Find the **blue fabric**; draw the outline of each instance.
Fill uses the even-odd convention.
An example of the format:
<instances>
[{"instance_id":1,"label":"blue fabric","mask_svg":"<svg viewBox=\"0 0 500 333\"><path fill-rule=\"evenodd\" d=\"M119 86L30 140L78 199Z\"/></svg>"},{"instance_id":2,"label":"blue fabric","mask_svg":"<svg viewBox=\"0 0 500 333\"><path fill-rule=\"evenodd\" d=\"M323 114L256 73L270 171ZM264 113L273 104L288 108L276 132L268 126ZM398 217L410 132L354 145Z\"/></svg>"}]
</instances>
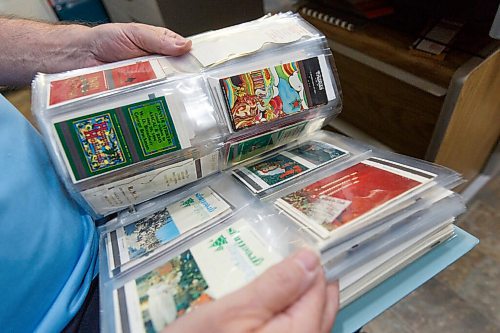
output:
<instances>
[{"instance_id":1,"label":"blue fabric","mask_svg":"<svg viewBox=\"0 0 500 333\"><path fill-rule=\"evenodd\" d=\"M39 135L18 111L0 95L0 330L4 332L59 332L70 321L82 305L92 280L96 273L96 263L98 242L96 230L93 221L70 199L59 181Z\"/></svg>"}]
</instances>

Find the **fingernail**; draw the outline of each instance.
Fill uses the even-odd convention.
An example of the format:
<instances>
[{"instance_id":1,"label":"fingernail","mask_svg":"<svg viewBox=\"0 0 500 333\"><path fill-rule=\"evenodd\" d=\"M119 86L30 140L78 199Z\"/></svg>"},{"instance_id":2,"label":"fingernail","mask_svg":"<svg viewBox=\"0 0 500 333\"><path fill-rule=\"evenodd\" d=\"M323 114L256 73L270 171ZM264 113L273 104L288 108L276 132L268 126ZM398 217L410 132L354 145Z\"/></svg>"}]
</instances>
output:
<instances>
[{"instance_id":1,"label":"fingernail","mask_svg":"<svg viewBox=\"0 0 500 333\"><path fill-rule=\"evenodd\" d=\"M309 249L302 249L294 255L293 259L299 264L308 272L312 272L316 271L317 268L319 263L319 259L316 253Z\"/></svg>"},{"instance_id":2,"label":"fingernail","mask_svg":"<svg viewBox=\"0 0 500 333\"><path fill-rule=\"evenodd\" d=\"M178 38L177 40L176 38L175 45L178 46L184 46L187 42L187 40L183 38Z\"/></svg>"}]
</instances>

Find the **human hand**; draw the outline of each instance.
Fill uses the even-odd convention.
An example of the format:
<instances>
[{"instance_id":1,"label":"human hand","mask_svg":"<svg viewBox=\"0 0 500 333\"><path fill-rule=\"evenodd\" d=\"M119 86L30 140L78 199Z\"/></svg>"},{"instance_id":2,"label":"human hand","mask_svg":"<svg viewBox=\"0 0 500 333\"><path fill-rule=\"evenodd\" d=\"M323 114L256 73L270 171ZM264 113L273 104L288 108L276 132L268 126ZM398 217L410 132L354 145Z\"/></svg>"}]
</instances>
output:
<instances>
[{"instance_id":1,"label":"human hand","mask_svg":"<svg viewBox=\"0 0 500 333\"><path fill-rule=\"evenodd\" d=\"M162 333L193 332L210 332L227 333L241 332L278 333L282 332L291 333L329 332L334 322L339 306L339 291L338 283L327 285L319 259L313 251L304 249L271 268L265 272L248 285L212 303L203 305L186 315L178 319L166 328Z\"/></svg>"},{"instance_id":2,"label":"human hand","mask_svg":"<svg viewBox=\"0 0 500 333\"><path fill-rule=\"evenodd\" d=\"M191 41L186 39L174 32L165 28L136 23L122 24L124 23L115 23L113 24L105 24L94 27L85 31L82 44L87 46L89 52L89 56L87 65L91 66L152 54L170 55L175 56L181 55L189 51L191 47Z\"/></svg>"},{"instance_id":3,"label":"human hand","mask_svg":"<svg viewBox=\"0 0 500 333\"><path fill-rule=\"evenodd\" d=\"M54 73L80 68L93 66L115 61L153 54L179 56L189 51L192 42L165 28L136 23L119 23L105 24L94 27L73 24L67 25L45 23L21 19L0 18L0 43L2 47L0 54L0 85L19 86L28 84L37 72Z\"/></svg>"}]
</instances>

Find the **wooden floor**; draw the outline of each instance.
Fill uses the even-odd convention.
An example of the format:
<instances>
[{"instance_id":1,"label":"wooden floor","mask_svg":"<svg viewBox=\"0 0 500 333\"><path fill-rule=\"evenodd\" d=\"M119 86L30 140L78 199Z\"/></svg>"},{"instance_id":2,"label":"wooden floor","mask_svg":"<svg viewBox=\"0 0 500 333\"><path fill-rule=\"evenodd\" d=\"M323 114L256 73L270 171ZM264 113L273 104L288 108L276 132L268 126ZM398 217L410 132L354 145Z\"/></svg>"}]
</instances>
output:
<instances>
[{"instance_id":1,"label":"wooden floor","mask_svg":"<svg viewBox=\"0 0 500 333\"><path fill-rule=\"evenodd\" d=\"M500 177L497 176L481 189L470 203L468 212L461 217L456 224L480 239L480 244L473 250L453 265L418 289L363 328L364 333L418 333L451 332L500 332ZM33 120L30 111L30 90L21 90L4 94L28 119Z\"/></svg>"}]
</instances>

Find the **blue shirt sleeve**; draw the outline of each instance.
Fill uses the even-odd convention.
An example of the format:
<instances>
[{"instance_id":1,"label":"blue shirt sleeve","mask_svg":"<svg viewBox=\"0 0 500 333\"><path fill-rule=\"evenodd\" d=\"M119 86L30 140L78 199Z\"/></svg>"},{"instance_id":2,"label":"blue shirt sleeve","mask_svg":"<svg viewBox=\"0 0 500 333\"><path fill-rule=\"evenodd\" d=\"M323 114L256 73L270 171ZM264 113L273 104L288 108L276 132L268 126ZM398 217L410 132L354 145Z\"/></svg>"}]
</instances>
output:
<instances>
[{"instance_id":1,"label":"blue shirt sleeve","mask_svg":"<svg viewBox=\"0 0 500 333\"><path fill-rule=\"evenodd\" d=\"M73 317L82 305L96 271L96 263L98 243L97 234L93 221L71 200L61 184L48 157L48 153L38 133L14 107L0 95L0 284L0 326L2 331L15 332L56 332L61 330Z\"/></svg>"}]
</instances>

